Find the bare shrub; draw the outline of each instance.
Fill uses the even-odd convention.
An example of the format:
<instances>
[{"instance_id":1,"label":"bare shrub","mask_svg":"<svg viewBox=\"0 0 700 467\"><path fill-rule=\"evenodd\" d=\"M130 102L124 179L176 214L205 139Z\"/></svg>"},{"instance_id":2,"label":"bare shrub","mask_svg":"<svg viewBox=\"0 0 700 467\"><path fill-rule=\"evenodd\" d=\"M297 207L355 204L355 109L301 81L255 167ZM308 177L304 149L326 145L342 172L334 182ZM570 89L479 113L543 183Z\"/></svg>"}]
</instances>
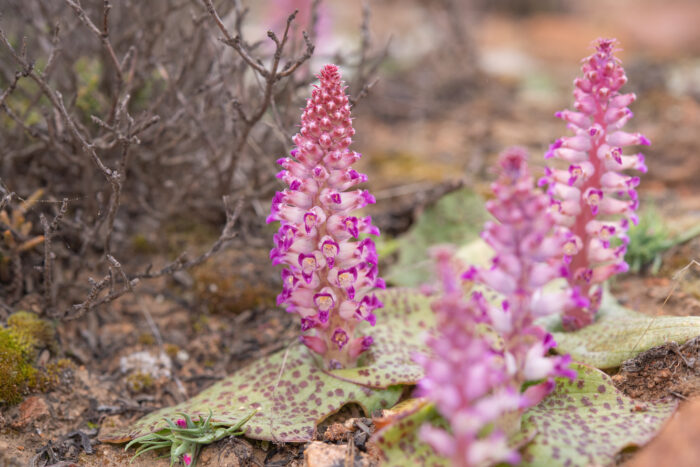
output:
<instances>
[{"instance_id":1,"label":"bare shrub","mask_svg":"<svg viewBox=\"0 0 700 467\"><path fill-rule=\"evenodd\" d=\"M82 316L85 312L129 292L143 280L168 275L201 263L237 236L241 245L259 241L267 204L277 186L275 160L288 149L304 93L313 76L309 60L314 51L313 36L299 31L314 31L314 24L295 25L295 13L291 11L285 29L250 39L243 34L249 11L237 0L215 5L212 0L153 1L143 2L7 0L0 23L0 139L3 143L0 195L7 220L0 216L0 226L6 237L0 243L0 261L7 263L0 278L0 303L5 312L15 308L28 297L40 297L41 308L47 315L67 319ZM158 240L165 224L182 221L192 224L225 224L220 236L209 249L192 259L182 252L174 261L155 269L131 257L130 240L147 231ZM356 68L356 98L366 94L380 56L370 54L368 32L356 53L341 57L345 65ZM12 225L11 212L21 212L26 226L21 230ZM43 194L29 208L23 200L40 188ZM319 1L314 2L310 22L317 22Z\"/></svg>"}]
</instances>

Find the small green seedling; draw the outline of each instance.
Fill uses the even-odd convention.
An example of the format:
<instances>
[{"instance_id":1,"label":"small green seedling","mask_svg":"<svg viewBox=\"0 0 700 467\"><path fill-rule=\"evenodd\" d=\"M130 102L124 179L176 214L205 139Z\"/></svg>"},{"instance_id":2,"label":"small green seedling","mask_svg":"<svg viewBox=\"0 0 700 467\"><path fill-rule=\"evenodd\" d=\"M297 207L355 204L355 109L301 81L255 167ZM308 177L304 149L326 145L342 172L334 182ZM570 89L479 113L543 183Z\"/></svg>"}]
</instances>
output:
<instances>
[{"instance_id":1,"label":"small green seedling","mask_svg":"<svg viewBox=\"0 0 700 467\"><path fill-rule=\"evenodd\" d=\"M700 234L700 225L696 225L675 237L671 237L670 233L663 219L655 209L649 207L641 213L638 225L631 227L628 233L629 237L629 243L625 258L629 265L632 272L638 273L644 268L649 266L649 272L654 275L658 273L662 264L662 253L674 246L687 242Z\"/></svg>"},{"instance_id":2,"label":"small green seedling","mask_svg":"<svg viewBox=\"0 0 700 467\"><path fill-rule=\"evenodd\" d=\"M225 426L211 422L212 414L211 411L206 419L193 420L190 416L184 413L180 413L183 418L178 419L174 422L169 418L165 417L167 428L134 439L126 445L125 451L136 444L141 444L131 461L132 462L143 453L154 450L170 448L171 467L181 458L184 464L189 467L195 467L201 447L229 436L237 436L243 434L242 426L255 414L255 410L234 426Z\"/></svg>"}]
</instances>

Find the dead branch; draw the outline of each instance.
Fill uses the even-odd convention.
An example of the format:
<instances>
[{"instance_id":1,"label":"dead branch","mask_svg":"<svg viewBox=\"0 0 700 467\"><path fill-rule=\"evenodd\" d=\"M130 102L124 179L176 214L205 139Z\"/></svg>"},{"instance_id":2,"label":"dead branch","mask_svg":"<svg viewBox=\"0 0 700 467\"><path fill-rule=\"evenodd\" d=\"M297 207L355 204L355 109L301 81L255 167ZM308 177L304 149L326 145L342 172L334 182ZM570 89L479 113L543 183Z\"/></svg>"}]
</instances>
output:
<instances>
[{"instance_id":1,"label":"dead branch","mask_svg":"<svg viewBox=\"0 0 700 467\"><path fill-rule=\"evenodd\" d=\"M54 261L55 255L52 250L52 240L54 233L58 230L58 226L67 211L68 205L68 198L63 198L59 211L54 217L50 224L44 215L40 213L40 219L44 232L44 260L43 271L45 312L50 315L52 310L54 310L56 305L56 295L54 286L53 275Z\"/></svg>"},{"instance_id":2,"label":"dead branch","mask_svg":"<svg viewBox=\"0 0 700 467\"><path fill-rule=\"evenodd\" d=\"M61 318L66 319L76 319L82 317L87 311L112 301L134 290L142 279L151 279L171 275L178 271L191 268L201 264L219 251L221 247L236 236L234 229L242 204L242 199L231 212L227 207L227 221L218 239L206 252L191 260L186 260L184 253L175 260L157 271L152 271L150 266L143 272L130 276L125 273L121 265L115 258L108 256L111 264L110 273L98 281L90 280L92 286L85 302L73 305L72 310L67 310ZM114 272L118 273L121 278L121 288L117 286L117 281ZM100 298L100 293L109 287L109 293Z\"/></svg>"},{"instance_id":3,"label":"dead branch","mask_svg":"<svg viewBox=\"0 0 700 467\"><path fill-rule=\"evenodd\" d=\"M239 100L234 100L233 105L244 125L235 148L222 172L223 176L218 190L222 195L228 192L239 162L240 155L247 142L250 133L252 129L264 115L271 103L275 83L285 77L289 76L311 57L314 50L314 46L306 32L303 33L306 46L305 52L297 59L288 63L279 71L279 67L285 47L289 39L290 26L296 17L297 11L289 15L281 40L272 30L266 33L276 46L269 69L265 68L263 62L258 58L254 58L244 45L240 35L232 36L223 23L211 0L203 0L208 12L224 35L223 42L233 48L248 65L264 80L263 87L263 96L254 111L245 112Z\"/></svg>"},{"instance_id":4,"label":"dead branch","mask_svg":"<svg viewBox=\"0 0 700 467\"><path fill-rule=\"evenodd\" d=\"M164 276L204 262L234 235L223 233L206 254L190 260L184 254L157 270L142 265L156 260L133 254L132 239L145 232L159 238L169 225L186 215L198 223L229 226L230 211L220 207L221 194L248 200L238 207L237 237L260 247L260 233L269 197L278 188L274 161L279 153L289 150L289 139L298 121L298 110L314 73L306 68L314 49L319 0L314 0L308 32L295 33L296 14L289 15L283 28L258 41L247 41L243 32L248 10L237 0L215 6L212 0L172 2L153 0L143 9L138 2L8 0L8 9L27 21L15 21L11 15L0 18L0 55L5 59L0 66L0 111L9 117L0 134L4 147L1 172L11 186L0 189L0 211L17 199L13 193L26 194L44 187L48 198L29 212L33 231L25 236L9 226L10 232L20 243L39 237L45 239L44 248L9 254L0 287L9 291L0 307L7 311L39 284L46 315L76 317L138 289L145 280ZM373 74L369 51L362 76ZM365 95L373 83L357 82L357 89ZM71 204L55 209L56 198ZM92 275L87 287L74 285ZM355 59L344 62L353 68L359 63Z\"/></svg>"}]
</instances>

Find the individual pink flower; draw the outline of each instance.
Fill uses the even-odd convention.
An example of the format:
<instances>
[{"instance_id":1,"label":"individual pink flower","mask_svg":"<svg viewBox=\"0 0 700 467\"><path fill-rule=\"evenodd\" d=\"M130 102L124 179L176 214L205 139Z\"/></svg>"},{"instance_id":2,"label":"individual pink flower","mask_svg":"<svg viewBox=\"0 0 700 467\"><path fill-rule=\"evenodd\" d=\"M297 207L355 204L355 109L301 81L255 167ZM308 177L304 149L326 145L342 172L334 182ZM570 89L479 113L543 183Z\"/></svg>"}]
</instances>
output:
<instances>
[{"instance_id":1,"label":"individual pink flower","mask_svg":"<svg viewBox=\"0 0 700 467\"><path fill-rule=\"evenodd\" d=\"M565 329L577 329L592 323L602 298L602 283L614 274L627 271L628 266L624 259L628 240L626 233L630 222L637 223L638 198L635 188L639 183L639 177L627 175L623 171L633 169L643 173L647 171L642 153L629 155L623 154L624 147L636 145L650 145L649 140L639 133L630 133L620 130L633 115L628 107L636 98L634 94L620 94L619 89L628 81L619 60L614 55L616 43L615 39L598 39L595 54L584 59L582 67L583 76L574 81L575 110L557 111L556 116L564 120L574 135L562 138L553 143L545 156L563 161L562 168L548 167L540 184L546 185L553 200L553 214L558 224L566 228L570 234L566 244L567 281L588 301L577 306L568 307L563 318Z\"/></svg>"},{"instance_id":2,"label":"individual pink flower","mask_svg":"<svg viewBox=\"0 0 700 467\"><path fill-rule=\"evenodd\" d=\"M189 454L185 453L184 455L183 453L183 462L185 465L186 466L190 466L192 462L192 456Z\"/></svg>"},{"instance_id":3,"label":"individual pink flower","mask_svg":"<svg viewBox=\"0 0 700 467\"><path fill-rule=\"evenodd\" d=\"M182 419L177 419L176 421L176 425L181 428L187 428L187 424L186 420Z\"/></svg>"},{"instance_id":4,"label":"individual pink flower","mask_svg":"<svg viewBox=\"0 0 700 467\"><path fill-rule=\"evenodd\" d=\"M315 87L302 115L300 132L292 138L296 146L291 152L291 156L277 161L284 169L278 175L289 187L274 196L268 222L281 221L279 231L274 237L275 246L269 254L274 264L286 265L282 272L283 289L277 302L301 317L302 342L313 351L322 355L328 369L354 366L360 354L372 345L372 337L355 335L356 326L361 322L375 323L374 311L383 305L371 291L386 286L378 274L376 248L371 238L360 239L361 234L380 234L369 217L358 217L356 211L376 201L368 191L354 188L368 178L351 167L362 156L349 149L354 134L348 101L338 68L334 65L326 65L319 74L320 83Z\"/></svg>"}]
</instances>

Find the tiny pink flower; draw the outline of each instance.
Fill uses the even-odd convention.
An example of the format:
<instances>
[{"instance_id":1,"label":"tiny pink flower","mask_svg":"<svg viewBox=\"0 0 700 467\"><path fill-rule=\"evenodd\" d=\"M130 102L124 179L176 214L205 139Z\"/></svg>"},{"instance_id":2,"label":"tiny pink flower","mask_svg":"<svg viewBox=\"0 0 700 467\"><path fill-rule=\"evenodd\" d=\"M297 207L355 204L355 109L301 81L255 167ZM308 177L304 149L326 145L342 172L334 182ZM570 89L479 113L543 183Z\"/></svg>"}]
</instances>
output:
<instances>
[{"instance_id":1,"label":"tiny pink flower","mask_svg":"<svg viewBox=\"0 0 700 467\"><path fill-rule=\"evenodd\" d=\"M181 428L187 428L187 424L186 420L182 419L177 419L176 421L176 425Z\"/></svg>"},{"instance_id":2,"label":"tiny pink flower","mask_svg":"<svg viewBox=\"0 0 700 467\"><path fill-rule=\"evenodd\" d=\"M189 466L192 462L192 456L189 454L185 453L184 455L183 453L183 463L187 466Z\"/></svg>"}]
</instances>

